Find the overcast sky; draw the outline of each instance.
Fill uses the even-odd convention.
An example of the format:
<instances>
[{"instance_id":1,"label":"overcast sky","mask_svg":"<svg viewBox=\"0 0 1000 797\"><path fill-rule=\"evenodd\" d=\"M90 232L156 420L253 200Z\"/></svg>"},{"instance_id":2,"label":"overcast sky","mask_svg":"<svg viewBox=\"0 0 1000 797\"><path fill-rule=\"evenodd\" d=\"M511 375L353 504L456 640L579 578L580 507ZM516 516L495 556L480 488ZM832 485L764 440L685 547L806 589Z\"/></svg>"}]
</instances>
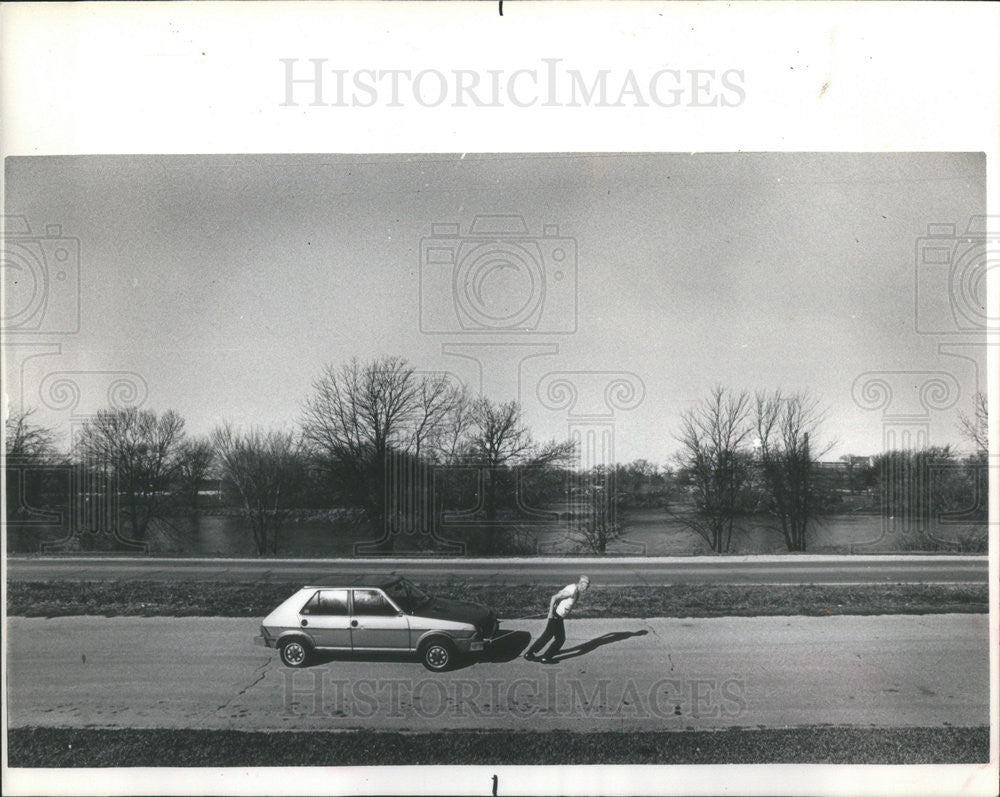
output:
<instances>
[{"instance_id":1,"label":"overcast sky","mask_svg":"<svg viewBox=\"0 0 1000 797\"><path fill-rule=\"evenodd\" d=\"M679 414L718 383L737 388L809 389L828 410L824 437L837 442L829 457L882 450L882 412L857 406L851 388L859 374L874 371L949 371L962 392L957 405L929 415L932 443L959 443L957 411L971 409L977 376L973 362L938 353L943 336L917 333L919 313L940 326L950 301L945 284L925 281L916 289L915 248L930 223L955 223L962 232L970 216L985 213L985 158L967 154L852 154L558 155L48 157L7 159L5 213L24 216L36 234L53 224L80 241L80 330L70 335L8 334L6 391L41 408L38 418L68 429L68 414L45 407L52 372L138 372L148 384L147 407L178 410L194 433L207 433L218 421L291 427L322 364L396 353L426 371L448 371L480 387L472 359L444 354L443 348L485 358L484 389L495 399L519 396L538 437L566 435L567 410L542 407L536 385L553 372L631 372L645 385L639 406L614 411L617 459L646 458L663 464L675 450ZM511 234L476 249L469 228L477 214L520 214L534 239L556 224L536 247ZM58 330L74 274L49 286L48 305L26 325ZM77 414L106 404L108 376L75 376L83 392ZM427 255L420 248L435 223L460 225ZM7 284L7 317L32 300L25 288ZM583 397L607 376L574 374ZM469 347L468 343L548 345L519 365L529 346ZM522 268L491 269L520 246ZM521 309L525 331L495 331ZM451 248L459 273L440 258ZM961 352L985 363L980 350L968 347ZM50 353L25 361L25 352Z\"/></svg>"}]
</instances>

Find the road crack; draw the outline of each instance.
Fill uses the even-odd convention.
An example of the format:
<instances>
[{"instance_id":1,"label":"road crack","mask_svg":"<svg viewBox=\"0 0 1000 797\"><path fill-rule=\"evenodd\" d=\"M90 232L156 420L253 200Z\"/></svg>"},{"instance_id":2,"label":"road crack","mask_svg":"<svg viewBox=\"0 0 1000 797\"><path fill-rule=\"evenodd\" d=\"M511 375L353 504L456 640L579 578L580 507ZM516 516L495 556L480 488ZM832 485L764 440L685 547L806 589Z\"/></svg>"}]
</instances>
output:
<instances>
[{"instance_id":1,"label":"road crack","mask_svg":"<svg viewBox=\"0 0 1000 797\"><path fill-rule=\"evenodd\" d=\"M214 709L213 714L230 707L234 701L243 696L264 679L267 672L267 668L271 662L270 659L265 659L263 663L256 669L256 676L253 680L230 697L221 705Z\"/></svg>"}]
</instances>

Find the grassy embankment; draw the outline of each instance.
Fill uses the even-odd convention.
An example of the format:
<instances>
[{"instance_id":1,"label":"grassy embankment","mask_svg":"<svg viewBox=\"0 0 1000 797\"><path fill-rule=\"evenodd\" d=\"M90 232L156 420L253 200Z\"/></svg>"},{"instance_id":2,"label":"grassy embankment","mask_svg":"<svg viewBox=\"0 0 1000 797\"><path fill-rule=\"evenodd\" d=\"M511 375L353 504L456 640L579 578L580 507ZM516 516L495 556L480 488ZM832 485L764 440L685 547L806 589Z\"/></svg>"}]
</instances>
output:
<instances>
[{"instance_id":1,"label":"grassy embankment","mask_svg":"<svg viewBox=\"0 0 1000 797\"><path fill-rule=\"evenodd\" d=\"M967 613L988 613L988 585L961 585L880 584L841 586L732 586L718 585L635 586L616 588L593 588L573 613L577 617L686 617ZM297 582L232 583L109 581L9 582L7 615L48 617L84 615L123 616L202 616L263 617L302 585ZM528 618L544 612L553 591L563 585L471 585L458 581L431 587L437 596L474 601L492 606L502 619Z\"/></svg>"}]
</instances>

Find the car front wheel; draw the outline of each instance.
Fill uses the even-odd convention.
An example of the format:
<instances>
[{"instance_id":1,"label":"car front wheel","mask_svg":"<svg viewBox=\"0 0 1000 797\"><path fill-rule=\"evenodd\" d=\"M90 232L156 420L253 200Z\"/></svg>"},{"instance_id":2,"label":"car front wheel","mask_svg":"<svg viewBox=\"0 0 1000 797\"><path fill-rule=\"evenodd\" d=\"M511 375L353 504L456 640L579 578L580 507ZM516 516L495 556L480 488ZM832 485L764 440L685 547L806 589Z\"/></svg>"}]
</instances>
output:
<instances>
[{"instance_id":1,"label":"car front wheel","mask_svg":"<svg viewBox=\"0 0 1000 797\"><path fill-rule=\"evenodd\" d=\"M443 639L434 639L422 646L421 657L422 663L427 669L438 672L447 670L455 663L457 656L457 650L451 642Z\"/></svg>"},{"instance_id":2,"label":"car front wheel","mask_svg":"<svg viewBox=\"0 0 1000 797\"><path fill-rule=\"evenodd\" d=\"M307 647L301 640L291 640L282 644L279 649L280 657L283 664L289 667L296 668L304 666L308 659L309 652Z\"/></svg>"}]
</instances>

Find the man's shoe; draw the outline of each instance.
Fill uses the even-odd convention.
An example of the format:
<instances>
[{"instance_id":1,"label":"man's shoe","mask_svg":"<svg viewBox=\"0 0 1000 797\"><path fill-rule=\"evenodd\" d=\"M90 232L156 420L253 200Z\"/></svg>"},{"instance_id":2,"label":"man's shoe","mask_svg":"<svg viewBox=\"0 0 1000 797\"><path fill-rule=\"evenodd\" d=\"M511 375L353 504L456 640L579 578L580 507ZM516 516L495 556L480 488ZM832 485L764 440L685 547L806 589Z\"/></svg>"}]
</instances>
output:
<instances>
[{"instance_id":1,"label":"man's shoe","mask_svg":"<svg viewBox=\"0 0 1000 797\"><path fill-rule=\"evenodd\" d=\"M544 664L553 664L557 663L557 659L551 656L545 655L537 659L537 660Z\"/></svg>"},{"instance_id":2,"label":"man's shoe","mask_svg":"<svg viewBox=\"0 0 1000 797\"><path fill-rule=\"evenodd\" d=\"M523 658L528 661L539 661L538 657L534 654L529 651L523 654Z\"/></svg>"}]
</instances>

